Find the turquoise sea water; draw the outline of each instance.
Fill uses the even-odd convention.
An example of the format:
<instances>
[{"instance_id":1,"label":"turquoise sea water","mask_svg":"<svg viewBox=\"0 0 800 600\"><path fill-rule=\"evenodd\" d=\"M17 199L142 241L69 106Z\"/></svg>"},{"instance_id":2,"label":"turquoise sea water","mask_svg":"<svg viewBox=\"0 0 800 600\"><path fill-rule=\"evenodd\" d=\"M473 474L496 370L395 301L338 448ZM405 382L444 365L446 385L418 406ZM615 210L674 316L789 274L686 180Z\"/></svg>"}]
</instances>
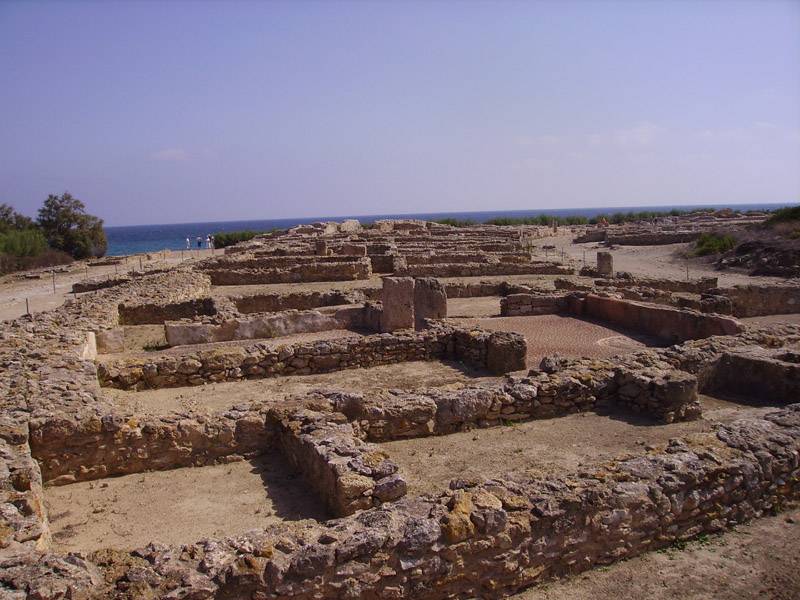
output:
<instances>
[{"instance_id":1,"label":"turquoise sea water","mask_svg":"<svg viewBox=\"0 0 800 600\"><path fill-rule=\"evenodd\" d=\"M260 231L275 228L287 228L295 225L320 221L339 221L353 217L365 223L388 218L411 218L429 220L445 218L470 219L480 222L499 217L523 217L544 214L559 216L581 215L591 217L600 214L611 214L616 212L643 211L668 211L674 208L685 210L695 208L724 208L728 205L705 205L701 206L657 206L623 207L577 208L502 211L460 212L374 215L365 216L361 215L346 216L214 222L110 227L105 228L108 240L108 255L116 256L169 249L178 250L185 248L187 236L196 247L196 237L200 236L204 242L206 235L227 231L250 230ZM770 210L789 205L788 203L771 204L729 205L738 210Z\"/></svg>"}]
</instances>

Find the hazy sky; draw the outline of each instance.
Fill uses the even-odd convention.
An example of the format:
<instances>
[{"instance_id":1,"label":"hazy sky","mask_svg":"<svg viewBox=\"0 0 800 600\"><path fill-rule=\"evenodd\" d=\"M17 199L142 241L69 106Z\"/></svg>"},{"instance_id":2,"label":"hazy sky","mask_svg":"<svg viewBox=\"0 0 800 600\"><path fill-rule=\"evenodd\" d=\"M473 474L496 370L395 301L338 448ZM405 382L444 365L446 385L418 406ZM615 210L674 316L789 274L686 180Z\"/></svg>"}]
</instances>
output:
<instances>
[{"instance_id":1,"label":"hazy sky","mask_svg":"<svg viewBox=\"0 0 800 600\"><path fill-rule=\"evenodd\" d=\"M666 204L800 202L800 2L653 1L625 2L258 2L18 3L0 1L0 199L32 215L47 194L70 190L110 225L354 214Z\"/></svg>"}]
</instances>

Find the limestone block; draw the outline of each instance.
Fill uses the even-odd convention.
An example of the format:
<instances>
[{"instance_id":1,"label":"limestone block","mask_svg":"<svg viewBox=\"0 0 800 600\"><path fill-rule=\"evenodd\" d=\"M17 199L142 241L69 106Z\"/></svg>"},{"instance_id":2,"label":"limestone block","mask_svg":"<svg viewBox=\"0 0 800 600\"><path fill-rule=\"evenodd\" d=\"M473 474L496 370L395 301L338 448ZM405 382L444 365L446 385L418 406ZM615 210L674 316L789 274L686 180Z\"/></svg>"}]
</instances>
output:
<instances>
[{"instance_id":1,"label":"limestone block","mask_svg":"<svg viewBox=\"0 0 800 600\"><path fill-rule=\"evenodd\" d=\"M491 334L487 346L487 369L494 374L502 374L514 371L525 369L526 365L527 345L524 336L516 333L498 331Z\"/></svg>"},{"instance_id":2,"label":"limestone block","mask_svg":"<svg viewBox=\"0 0 800 600\"><path fill-rule=\"evenodd\" d=\"M597 271L599 276L604 277L613 277L614 272L613 269L613 255L609 252L602 251L597 253Z\"/></svg>"},{"instance_id":3,"label":"limestone block","mask_svg":"<svg viewBox=\"0 0 800 600\"><path fill-rule=\"evenodd\" d=\"M414 327L414 279L410 277L384 277L383 282L382 299L383 311L381 317L381 332L387 332Z\"/></svg>"},{"instance_id":4,"label":"limestone block","mask_svg":"<svg viewBox=\"0 0 800 600\"><path fill-rule=\"evenodd\" d=\"M349 244L345 243L347 244L342 244L340 251L340 255L351 256L358 256L360 257L367 256L367 249L366 245L362 244Z\"/></svg>"},{"instance_id":5,"label":"limestone block","mask_svg":"<svg viewBox=\"0 0 800 600\"><path fill-rule=\"evenodd\" d=\"M424 319L441 319L447 317L447 297L445 289L441 282L434 278L416 278L414 286L414 316L416 329L424 329Z\"/></svg>"},{"instance_id":6,"label":"limestone block","mask_svg":"<svg viewBox=\"0 0 800 600\"><path fill-rule=\"evenodd\" d=\"M115 328L113 329L97 331L95 334L96 344L96 352L103 354L118 353L124 351L124 330L121 328Z\"/></svg>"}]
</instances>

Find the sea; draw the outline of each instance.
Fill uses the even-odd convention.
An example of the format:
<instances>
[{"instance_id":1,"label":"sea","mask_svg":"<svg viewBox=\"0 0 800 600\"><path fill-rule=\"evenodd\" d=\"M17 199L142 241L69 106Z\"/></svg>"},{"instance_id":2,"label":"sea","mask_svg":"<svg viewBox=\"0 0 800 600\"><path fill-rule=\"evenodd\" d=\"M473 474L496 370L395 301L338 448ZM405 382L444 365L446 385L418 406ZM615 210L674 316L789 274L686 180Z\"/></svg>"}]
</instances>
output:
<instances>
[{"instance_id":1,"label":"sea","mask_svg":"<svg viewBox=\"0 0 800 600\"><path fill-rule=\"evenodd\" d=\"M774 203L770 204L746 204L726 205L722 204L683 206L645 206L574 208L491 211L368 215L251 220L105 227L108 243L107 255L118 256L166 250L180 250L186 248L186 237L196 248L196 238L201 237L204 242L207 235L240 230L266 231L275 228L286 228L321 221L341 221L345 219L357 219L365 224L382 219L410 219L433 220L446 218L469 219L479 222L497 218L535 217L542 214L562 217L579 215L588 217L619 212L686 210L710 208L716 209L731 208L743 211L754 210L773 210L791 205L793 203Z\"/></svg>"}]
</instances>

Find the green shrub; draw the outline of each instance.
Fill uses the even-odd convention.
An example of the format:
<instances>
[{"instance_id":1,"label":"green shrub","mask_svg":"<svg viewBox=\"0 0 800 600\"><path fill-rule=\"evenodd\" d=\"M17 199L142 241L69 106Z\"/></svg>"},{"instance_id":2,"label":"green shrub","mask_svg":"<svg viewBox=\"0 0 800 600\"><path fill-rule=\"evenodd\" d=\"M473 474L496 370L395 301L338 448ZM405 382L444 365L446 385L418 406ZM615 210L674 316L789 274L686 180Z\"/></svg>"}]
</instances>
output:
<instances>
[{"instance_id":1,"label":"green shrub","mask_svg":"<svg viewBox=\"0 0 800 600\"><path fill-rule=\"evenodd\" d=\"M226 232L221 232L214 234L214 248L223 248L234 245L241 242L248 241L259 235L263 235L277 231L280 229L273 229L266 231L255 231L249 230Z\"/></svg>"},{"instance_id":2,"label":"green shrub","mask_svg":"<svg viewBox=\"0 0 800 600\"><path fill-rule=\"evenodd\" d=\"M432 221L439 224L447 225L455 227L468 227L473 226L478 224L477 222L471 219L442 218Z\"/></svg>"},{"instance_id":3,"label":"green shrub","mask_svg":"<svg viewBox=\"0 0 800 600\"><path fill-rule=\"evenodd\" d=\"M719 254L733 249L736 245L736 240L733 236L727 235L723 235L712 233L705 233L700 236L696 242L693 254L696 256L704 256L712 254Z\"/></svg>"},{"instance_id":4,"label":"green shrub","mask_svg":"<svg viewBox=\"0 0 800 600\"><path fill-rule=\"evenodd\" d=\"M47 248L47 242L42 232L36 229L30 229L16 230L12 229L0 234L0 253L6 254L15 257L27 257L41 255Z\"/></svg>"},{"instance_id":5,"label":"green shrub","mask_svg":"<svg viewBox=\"0 0 800 600\"><path fill-rule=\"evenodd\" d=\"M769 218L763 223L767 226L771 226L780 223L795 221L800 221L800 204L799 206L789 207L775 210Z\"/></svg>"},{"instance_id":6,"label":"green shrub","mask_svg":"<svg viewBox=\"0 0 800 600\"><path fill-rule=\"evenodd\" d=\"M64 251L77 259L104 256L107 249L107 242L102 219L87 213L82 202L65 191L61 196L50 194L38 212L38 224L44 233L51 248Z\"/></svg>"}]
</instances>

